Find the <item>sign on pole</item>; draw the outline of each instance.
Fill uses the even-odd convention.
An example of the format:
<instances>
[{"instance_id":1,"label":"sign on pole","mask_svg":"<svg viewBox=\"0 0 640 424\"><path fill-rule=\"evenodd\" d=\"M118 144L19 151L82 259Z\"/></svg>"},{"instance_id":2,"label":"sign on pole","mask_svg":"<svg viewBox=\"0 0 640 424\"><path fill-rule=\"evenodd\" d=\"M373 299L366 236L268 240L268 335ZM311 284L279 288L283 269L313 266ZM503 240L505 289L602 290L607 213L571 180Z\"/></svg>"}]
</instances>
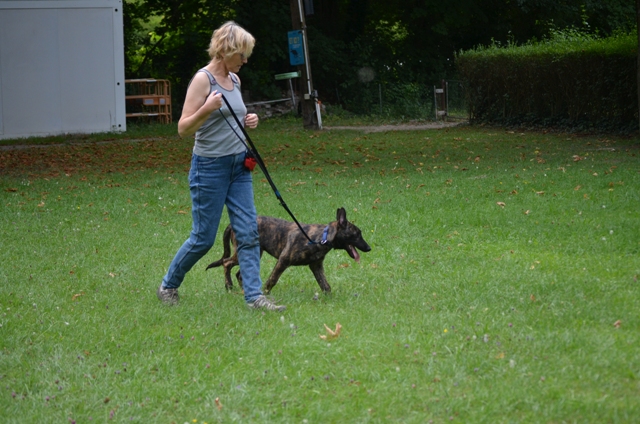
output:
<instances>
[{"instance_id":1,"label":"sign on pole","mask_svg":"<svg viewBox=\"0 0 640 424\"><path fill-rule=\"evenodd\" d=\"M303 41L303 34L301 30L288 31L290 65L294 66L303 65L305 62L304 56Z\"/></svg>"}]
</instances>

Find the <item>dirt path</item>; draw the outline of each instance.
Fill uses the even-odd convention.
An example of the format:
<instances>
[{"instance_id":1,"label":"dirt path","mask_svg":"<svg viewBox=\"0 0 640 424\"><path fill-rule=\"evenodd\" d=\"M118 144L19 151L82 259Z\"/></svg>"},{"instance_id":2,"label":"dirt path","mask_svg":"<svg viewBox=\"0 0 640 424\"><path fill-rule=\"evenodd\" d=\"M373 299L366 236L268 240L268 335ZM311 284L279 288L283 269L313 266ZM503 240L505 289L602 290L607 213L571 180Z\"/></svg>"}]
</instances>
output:
<instances>
[{"instance_id":1,"label":"dirt path","mask_svg":"<svg viewBox=\"0 0 640 424\"><path fill-rule=\"evenodd\" d=\"M382 132L397 131L410 131L432 129L439 129L453 127L460 125L466 124L466 121L460 121L456 122L434 122L422 124L409 124L391 125L369 126L323 126L323 130L354 130L363 131L366 133Z\"/></svg>"}]
</instances>

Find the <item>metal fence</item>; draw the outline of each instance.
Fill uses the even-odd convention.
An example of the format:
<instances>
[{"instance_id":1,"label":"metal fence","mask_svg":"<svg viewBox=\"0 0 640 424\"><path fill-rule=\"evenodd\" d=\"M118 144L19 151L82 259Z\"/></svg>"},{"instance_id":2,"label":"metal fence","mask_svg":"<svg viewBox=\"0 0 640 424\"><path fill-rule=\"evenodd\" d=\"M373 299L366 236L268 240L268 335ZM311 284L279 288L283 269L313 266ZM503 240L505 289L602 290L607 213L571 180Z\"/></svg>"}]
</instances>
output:
<instances>
[{"instance_id":1,"label":"metal fence","mask_svg":"<svg viewBox=\"0 0 640 424\"><path fill-rule=\"evenodd\" d=\"M442 80L438 86L433 86L435 119L469 119L468 107L465 94L465 88L461 80Z\"/></svg>"},{"instance_id":2,"label":"metal fence","mask_svg":"<svg viewBox=\"0 0 640 424\"><path fill-rule=\"evenodd\" d=\"M446 120L465 120L469 118L468 108L465 96L465 88L461 80L443 80L436 86L415 83L387 84L378 83L374 81L366 82L354 87L349 91L341 91L337 89L335 93L337 101L344 109L357 114L383 116L407 119Z\"/></svg>"}]
</instances>

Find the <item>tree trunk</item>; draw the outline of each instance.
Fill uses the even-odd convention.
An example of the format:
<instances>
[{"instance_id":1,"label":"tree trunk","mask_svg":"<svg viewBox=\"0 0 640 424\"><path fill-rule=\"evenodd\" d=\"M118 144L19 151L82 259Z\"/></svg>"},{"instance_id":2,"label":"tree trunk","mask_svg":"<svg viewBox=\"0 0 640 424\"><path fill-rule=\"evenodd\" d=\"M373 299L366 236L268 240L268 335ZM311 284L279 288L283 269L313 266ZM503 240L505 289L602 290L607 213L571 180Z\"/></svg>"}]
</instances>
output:
<instances>
[{"instance_id":1,"label":"tree trunk","mask_svg":"<svg viewBox=\"0 0 640 424\"><path fill-rule=\"evenodd\" d=\"M636 0L636 11L637 29L638 43L637 66L637 83L638 107L639 131L640 129L640 0Z\"/></svg>"}]
</instances>

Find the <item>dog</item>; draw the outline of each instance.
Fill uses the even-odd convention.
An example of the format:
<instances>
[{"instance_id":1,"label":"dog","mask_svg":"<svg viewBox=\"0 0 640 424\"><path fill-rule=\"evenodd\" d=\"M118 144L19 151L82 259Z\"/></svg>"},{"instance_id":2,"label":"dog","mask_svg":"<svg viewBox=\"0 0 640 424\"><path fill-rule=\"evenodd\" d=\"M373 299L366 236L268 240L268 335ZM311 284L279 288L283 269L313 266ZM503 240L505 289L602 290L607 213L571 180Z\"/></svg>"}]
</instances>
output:
<instances>
[{"instance_id":1,"label":"dog","mask_svg":"<svg viewBox=\"0 0 640 424\"><path fill-rule=\"evenodd\" d=\"M345 208L338 208L335 220L327 225L317 224L301 224L304 230L315 243L310 243L295 223L272 217L258 216L258 226L261 254L265 251L275 258L277 262L268 279L264 289L266 293L270 293L284 271L291 266L297 266L308 265L321 289L324 293L331 293L331 288L326 279L323 266L323 262L327 254L333 249L344 249L350 257L359 263L360 257L358 251L368 252L372 249L362 236L361 230L355 225L347 220ZM230 225L224 230L223 241L224 249L222 258L208 265L206 269L224 266L225 284L227 290L231 290L233 286L231 275L232 268L238 265L237 252L237 243L232 229ZM235 275L239 284L242 288L242 278L240 271ZM234 254L230 256L230 243L234 244Z\"/></svg>"}]
</instances>

